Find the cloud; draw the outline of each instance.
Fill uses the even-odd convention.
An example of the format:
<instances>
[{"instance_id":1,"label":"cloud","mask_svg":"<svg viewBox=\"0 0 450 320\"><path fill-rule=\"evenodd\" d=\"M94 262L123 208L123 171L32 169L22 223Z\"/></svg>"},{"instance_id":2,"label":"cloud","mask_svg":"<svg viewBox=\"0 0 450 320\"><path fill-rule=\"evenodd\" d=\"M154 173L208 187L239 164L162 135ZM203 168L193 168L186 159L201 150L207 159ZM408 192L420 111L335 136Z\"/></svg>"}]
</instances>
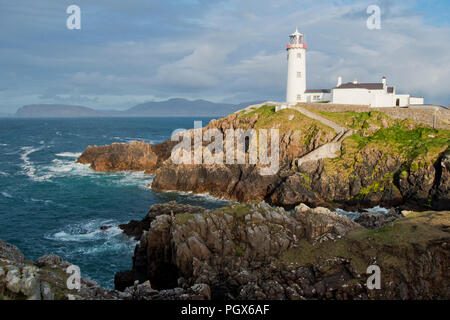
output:
<instances>
[{"instance_id":1,"label":"cloud","mask_svg":"<svg viewBox=\"0 0 450 320\"><path fill-rule=\"evenodd\" d=\"M150 1L131 0L126 3L119 0L78 1L82 11L82 30L70 31L65 28L66 8L72 1L26 0L19 3L11 1L3 5L0 15L0 27L8 32L0 33L0 112L12 112L24 103L46 102L88 104L93 107L106 108L113 106L124 108L126 103L135 103L177 96L235 102L264 99L283 100L285 93L286 69L286 53L284 48L288 35L297 25L308 41L307 66L308 88L329 88L334 86L338 75L342 75L345 81L351 81L356 77L361 81L377 81L385 74L390 85L396 85L398 91L424 96L426 101L448 105L450 98L447 87L450 80L450 26L442 22L441 13L424 9L418 1L357 1L337 0L319 1L280 0L214 1L206 0ZM382 30L366 29L367 6L374 3L381 5ZM449 7L448 3L439 1L435 8ZM435 13L440 23L429 23Z\"/></svg>"}]
</instances>

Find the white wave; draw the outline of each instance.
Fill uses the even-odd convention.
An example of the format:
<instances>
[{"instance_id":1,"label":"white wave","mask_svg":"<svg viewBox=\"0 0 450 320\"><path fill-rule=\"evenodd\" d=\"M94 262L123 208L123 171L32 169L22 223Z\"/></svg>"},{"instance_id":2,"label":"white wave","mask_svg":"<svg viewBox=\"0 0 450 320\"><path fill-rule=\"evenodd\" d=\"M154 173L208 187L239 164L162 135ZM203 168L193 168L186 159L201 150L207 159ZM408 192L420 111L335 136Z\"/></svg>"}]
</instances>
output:
<instances>
[{"instance_id":1,"label":"white wave","mask_svg":"<svg viewBox=\"0 0 450 320\"><path fill-rule=\"evenodd\" d=\"M335 210L336 213L343 215L345 215L352 219L355 219L360 216L361 213L358 211L347 211L338 208L338 209ZM389 209L378 206L371 208L363 209L363 211L375 213L384 214L388 214L390 210Z\"/></svg>"},{"instance_id":2,"label":"white wave","mask_svg":"<svg viewBox=\"0 0 450 320\"><path fill-rule=\"evenodd\" d=\"M108 174L111 183L120 186L127 187L132 186L136 186L142 188L147 189L150 184L152 183L154 176L145 174L142 170L137 172L128 172L112 173Z\"/></svg>"},{"instance_id":3,"label":"white wave","mask_svg":"<svg viewBox=\"0 0 450 320\"><path fill-rule=\"evenodd\" d=\"M385 214L383 215L385 215L389 213L390 209L385 208L381 207L378 204L377 206L372 208L364 209L364 211L375 213Z\"/></svg>"},{"instance_id":4,"label":"white wave","mask_svg":"<svg viewBox=\"0 0 450 320\"><path fill-rule=\"evenodd\" d=\"M173 193L185 196L189 196L191 198L199 198L204 199L208 201L214 201L227 202L231 203L236 201L231 200L221 197L212 196L211 194L207 193L194 193L193 191L189 191L170 190L166 190L161 192L169 193ZM150 185L148 188L152 189L151 188Z\"/></svg>"},{"instance_id":5,"label":"white wave","mask_svg":"<svg viewBox=\"0 0 450 320\"><path fill-rule=\"evenodd\" d=\"M89 246L85 247L78 247L76 251L78 253L89 255L93 255L104 252L123 252L124 249L131 253L137 242L132 239L126 239L124 235L120 238L115 238L107 240L100 245Z\"/></svg>"},{"instance_id":6,"label":"white wave","mask_svg":"<svg viewBox=\"0 0 450 320\"><path fill-rule=\"evenodd\" d=\"M82 153L68 152L64 152L56 154L56 156L60 157L77 158L80 156L81 156Z\"/></svg>"},{"instance_id":7,"label":"white wave","mask_svg":"<svg viewBox=\"0 0 450 320\"><path fill-rule=\"evenodd\" d=\"M0 143L0 146L8 146L8 144Z\"/></svg>"},{"instance_id":8,"label":"white wave","mask_svg":"<svg viewBox=\"0 0 450 320\"><path fill-rule=\"evenodd\" d=\"M143 138L137 137L124 137L126 138L118 137L113 137L113 139L123 142L129 143L133 141L138 141L145 142L151 145L156 144L157 142L156 140Z\"/></svg>"},{"instance_id":9,"label":"white wave","mask_svg":"<svg viewBox=\"0 0 450 320\"><path fill-rule=\"evenodd\" d=\"M83 223L70 225L65 228L64 229L49 235L45 236L46 239L54 241L69 242L73 242L77 243L77 247L73 253L82 254L96 254L107 251L112 252L119 252L125 250L130 251L136 245L137 241L128 237L123 234L122 230L118 228L118 222L113 220L91 220ZM105 230L100 230L101 226L109 226L109 228Z\"/></svg>"},{"instance_id":10,"label":"white wave","mask_svg":"<svg viewBox=\"0 0 450 320\"><path fill-rule=\"evenodd\" d=\"M12 198L12 195L6 192L1 192L1 195L6 198Z\"/></svg>"},{"instance_id":11,"label":"white wave","mask_svg":"<svg viewBox=\"0 0 450 320\"><path fill-rule=\"evenodd\" d=\"M44 200L32 198L29 199L33 202L38 202L48 204L55 203L51 200Z\"/></svg>"},{"instance_id":12,"label":"white wave","mask_svg":"<svg viewBox=\"0 0 450 320\"><path fill-rule=\"evenodd\" d=\"M348 216L350 219L354 219L358 217L359 217L360 213L357 211L346 211L342 209L339 208L335 210L336 213L342 215Z\"/></svg>"},{"instance_id":13,"label":"white wave","mask_svg":"<svg viewBox=\"0 0 450 320\"><path fill-rule=\"evenodd\" d=\"M9 176L9 174L5 172L1 171L0 172L0 176Z\"/></svg>"},{"instance_id":14,"label":"white wave","mask_svg":"<svg viewBox=\"0 0 450 320\"><path fill-rule=\"evenodd\" d=\"M117 227L118 224L112 220L91 220L84 223L69 225L65 229L52 234L45 237L50 240L63 241L67 241L82 242L106 239L122 234L122 230ZM112 226L105 230L101 230L100 226Z\"/></svg>"},{"instance_id":15,"label":"white wave","mask_svg":"<svg viewBox=\"0 0 450 320\"><path fill-rule=\"evenodd\" d=\"M38 148L27 146L26 147L22 147L21 150L24 151L21 155L20 157L23 162L21 166L23 170L21 171L33 180L37 181L41 181L47 178L45 177L40 177L36 176L36 169L32 162L30 161L29 156L29 155L42 149L42 147Z\"/></svg>"}]
</instances>

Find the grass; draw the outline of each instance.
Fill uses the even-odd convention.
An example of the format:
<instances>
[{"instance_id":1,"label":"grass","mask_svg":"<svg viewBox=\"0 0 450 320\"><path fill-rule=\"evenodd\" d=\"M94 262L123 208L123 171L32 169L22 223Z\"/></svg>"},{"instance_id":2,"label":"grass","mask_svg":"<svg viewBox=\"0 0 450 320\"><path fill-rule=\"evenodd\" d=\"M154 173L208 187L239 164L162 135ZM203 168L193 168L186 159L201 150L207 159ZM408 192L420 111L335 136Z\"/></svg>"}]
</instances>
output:
<instances>
[{"instance_id":1,"label":"grass","mask_svg":"<svg viewBox=\"0 0 450 320\"><path fill-rule=\"evenodd\" d=\"M227 214L235 218L235 219L244 220L246 215L250 213L250 208L248 205L244 204L231 204L231 205L218 209L219 212L222 212Z\"/></svg>"},{"instance_id":2,"label":"grass","mask_svg":"<svg viewBox=\"0 0 450 320\"><path fill-rule=\"evenodd\" d=\"M376 149L381 151L386 155L393 155L405 162L410 171L415 171L422 167L427 167L436 161L439 155L446 150L447 150L450 144L450 130L440 130L421 126L417 126L412 129L409 126L409 121L396 121L387 128L381 128L377 130L372 134L367 136L363 136L360 131L345 139L342 145L342 152L340 157L335 159L327 159L325 162L327 171L332 172L348 169L347 176L356 163L361 163L366 160L361 156L361 152L365 149Z\"/></svg>"},{"instance_id":3,"label":"grass","mask_svg":"<svg viewBox=\"0 0 450 320\"><path fill-rule=\"evenodd\" d=\"M267 105L263 105L263 106L253 109L249 109L252 111L246 112L244 111L246 110L241 111L240 117L243 118L250 118L256 115L258 115L258 117L269 117L275 113L276 106Z\"/></svg>"},{"instance_id":4,"label":"grass","mask_svg":"<svg viewBox=\"0 0 450 320\"><path fill-rule=\"evenodd\" d=\"M186 213L181 213L176 215L175 216L175 223L182 225L186 223L190 220L194 218L194 214Z\"/></svg>"},{"instance_id":5,"label":"grass","mask_svg":"<svg viewBox=\"0 0 450 320\"><path fill-rule=\"evenodd\" d=\"M247 124L248 128L244 125L243 129L250 129L250 127L255 130L262 129L278 129L280 133L297 132L298 142L304 145L309 145L315 137L319 136L319 141L324 142L327 136L334 136L335 134L334 130L325 125L320 122L305 116L299 111L292 109L285 109L275 112L275 106L265 105L246 112L242 111L238 117L239 119L246 120L255 118L255 123Z\"/></svg>"},{"instance_id":6,"label":"grass","mask_svg":"<svg viewBox=\"0 0 450 320\"><path fill-rule=\"evenodd\" d=\"M235 255L237 257L242 257L244 252L244 251L240 246L236 246Z\"/></svg>"},{"instance_id":7,"label":"grass","mask_svg":"<svg viewBox=\"0 0 450 320\"><path fill-rule=\"evenodd\" d=\"M409 261L417 250L426 250L428 245L438 240L448 239L450 234L446 231L450 226L450 211L443 211L439 212L427 211L428 212L413 213L379 229L371 230L361 228L353 230L344 237L334 242L330 241L319 243L314 245L306 240L300 241L297 248L290 249L280 257L280 263L291 263L301 266L316 264L337 257L348 259L354 268L360 273L365 273L367 267L375 257L384 268L398 269L405 272Z\"/></svg>"},{"instance_id":8,"label":"grass","mask_svg":"<svg viewBox=\"0 0 450 320\"><path fill-rule=\"evenodd\" d=\"M312 108L306 108L309 110L317 113L328 119L346 127L353 129L367 129L371 124L377 126L382 127L384 123L390 125L393 121L387 115L381 112L376 111L362 112L347 111L337 112L331 112L319 111Z\"/></svg>"}]
</instances>

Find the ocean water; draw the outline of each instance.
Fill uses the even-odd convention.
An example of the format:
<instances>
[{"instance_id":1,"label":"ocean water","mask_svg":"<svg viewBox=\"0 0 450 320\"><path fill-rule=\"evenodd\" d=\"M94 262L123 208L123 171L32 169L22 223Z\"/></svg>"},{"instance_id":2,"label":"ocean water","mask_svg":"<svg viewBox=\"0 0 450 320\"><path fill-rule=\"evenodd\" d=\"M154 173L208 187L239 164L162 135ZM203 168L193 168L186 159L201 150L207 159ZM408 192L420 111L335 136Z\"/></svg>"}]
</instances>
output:
<instances>
[{"instance_id":1,"label":"ocean water","mask_svg":"<svg viewBox=\"0 0 450 320\"><path fill-rule=\"evenodd\" d=\"M211 118L112 118L66 119L0 119L0 238L19 247L27 258L34 260L44 254L54 253L79 266L83 277L89 277L107 288L113 288L114 272L131 268L133 251L136 243L122 234L117 226L132 219L141 220L151 205L176 200L180 202L214 209L228 203L208 196L171 192L163 193L153 191L146 186L152 182L152 176L138 172L116 173L101 173L92 171L86 165L76 164L75 160L88 145L100 145L137 140L145 141L154 144L169 138L173 130L179 128L193 128L193 120L202 120L205 126ZM113 227L103 231L99 229L105 224Z\"/></svg>"}]
</instances>

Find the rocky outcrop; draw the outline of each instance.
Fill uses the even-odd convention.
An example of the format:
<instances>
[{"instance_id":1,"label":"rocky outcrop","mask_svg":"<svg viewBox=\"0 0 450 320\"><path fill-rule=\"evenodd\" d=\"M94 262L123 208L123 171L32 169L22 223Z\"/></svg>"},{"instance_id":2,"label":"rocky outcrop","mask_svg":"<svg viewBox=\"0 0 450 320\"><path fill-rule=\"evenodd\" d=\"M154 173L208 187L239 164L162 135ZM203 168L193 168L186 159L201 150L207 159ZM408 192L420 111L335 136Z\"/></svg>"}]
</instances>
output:
<instances>
[{"instance_id":1,"label":"rocky outcrop","mask_svg":"<svg viewBox=\"0 0 450 320\"><path fill-rule=\"evenodd\" d=\"M448 251L450 212L411 213L407 218L400 218L380 229L368 230L347 218L324 208L311 209L303 204L297 207L293 213L266 204L253 202L246 205L235 204L213 211L207 210L201 213L183 213L158 215L143 234L135 252L134 261L139 260L143 262L139 271L134 267L129 274L137 273L142 277L141 284L150 279L154 290L172 290L177 287L187 290L197 285L210 288L211 299L438 299L450 297L448 274L449 258ZM369 290L366 286L366 268L374 263L382 269L382 290Z\"/></svg>"},{"instance_id":2,"label":"rocky outcrop","mask_svg":"<svg viewBox=\"0 0 450 320\"><path fill-rule=\"evenodd\" d=\"M123 300L195 300L210 299L210 288L206 285L195 285L186 289L174 288L169 290L157 291L153 289L148 281L142 284L134 283L128 288L124 287L122 291L108 290L102 288L96 282L86 278L80 278L80 289L69 289L67 283L70 276L67 272L67 268L72 264L53 254L41 256L34 263L26 258L17 247L0 240L0 300Z\"/></svg>"},{"instance_id":3,"label":"rocky outcrop","mask_svg":"<svg viewBox=\"0 0 450 320\"><path fill-rule=\"evenodd\" d=\"M148 231L151 223L155 220L157 216L162 215L175 215L179 213L201 213L206 210L201 207L179 204L174 201L169 201L171 202L165 203L152 205L149 210L146 216L140 221L132 220L128 223L119 225L119 227L127 236L135 238L135 240L140 240L141 237L144 231Z\"/></svg>"},{"instance_id":4,"label":"rocky outcrop","mask_svg":"<svg viewBox=\"0 0 450 320\"><path fill-rule=\"evenodd\" d=\"M160 161L166 160L170 153L165 155L165 144L162 144L157 147L152 147L147 143L140 141L134 141L129 144L121 143L114 143L108 146L88 146L87 148L78 159L77 162L84 164L89 164L92 169L98 171L144 171L148 173L153 173Z\"/></svg>"},{"instance_id":5,"label":"rocky outcrop","mask_svg":"<svg viewBox=\"0 0 450 320\"><path fill-rule=\"evenodd\" d=\"M151 187L157 191L177 190L198 193L208 193L214 196L243 202L254 200L261 201L291 209L302 202L312 206L339 207L356 209L379 205L387 207L400 206L411 209L431 209L442 210L450 207L448 132L432 132L425 128L418 128L416 123L394 121L382 113L370 112L362 115L348 116L342 120L354 135L342 137L338 144L333 144L336 133L333 129L292 109L286 109L275 112L268 106L261 106L258 110L246 109L219 120L213 120L201 131L214 128L225 134L227 129L245 129L276 128L280 130L280 160L278 173L271 175L260 175L262 165L240 164L189 164L175 165L170 158L170 152L177 142L169 141L151 147L142 143L136 144L148 152L138 151L124 144L99 147L88 147L78 161L91 164L94 170L144 170L155 175ZM422 144L411 148L411 141L394 151L394 147L402 143L408 135L414 135L423 140ZM321 150L333 147L334 159L324 158Z\"/></svg>"},{"instance_id":6,"label":"rocky outcrop","mask_svg":"<svg viewBox=\"0 0 450 320\"><path fill-rule=\"evenodd\" d=\"M358 223L362 226L369 229L376 229L381 227L399 218L400 216L395 209L391 209L389 213L387 214L378 213L374 212L364 212L360 214L361 215L354 220Z\"/></svg>"},{"instance_id":7,"label":"rocky outcrop","mask_svg":"<svg viewBox=\"0 0 450 320\"><path fill-rule=\"evenodd\" d=\"M98 284L91 280L86 278L81 278L80 285L80 290L72 290L68 289L67 282L69 275L66 271L71 264L65 261L61 257L54 255L46 255L37 259L35 263L26 259L22 253L17 247L0 240L0 300L4 299L9 300L52 300L101 299L117 299L117 295L110 291L102 289Z\"/></svg>"}]
</instances>

